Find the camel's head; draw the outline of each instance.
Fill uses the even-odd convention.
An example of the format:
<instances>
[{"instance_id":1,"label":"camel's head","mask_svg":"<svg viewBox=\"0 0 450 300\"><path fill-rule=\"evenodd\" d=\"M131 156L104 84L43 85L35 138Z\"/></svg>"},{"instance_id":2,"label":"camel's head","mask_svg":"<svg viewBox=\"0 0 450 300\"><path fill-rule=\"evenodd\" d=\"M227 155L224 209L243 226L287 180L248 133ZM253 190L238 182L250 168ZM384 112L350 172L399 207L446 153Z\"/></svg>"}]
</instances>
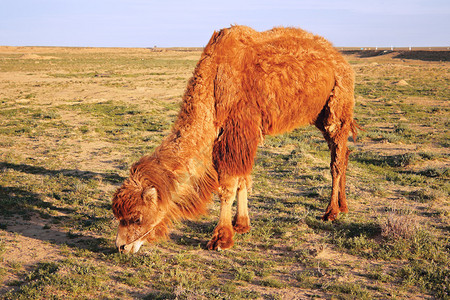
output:
<instances>
[{"instance_id":1,"label":"camel's head","mask_svg":"<svg viewBox=\"0 0 450 300\"><path fill-rule=\"evenodd\" d=\"M114 196L112 203L112 207L114 215L119 221L118 230L116 240L116 246L121 253L136 253L145 241L152 242L165 233L165 226L162 224L166 214L159 204L157 190L153 187L149 187L143 188L133 181L127 180L117 191Z\"/></svg>"}]
</instances>

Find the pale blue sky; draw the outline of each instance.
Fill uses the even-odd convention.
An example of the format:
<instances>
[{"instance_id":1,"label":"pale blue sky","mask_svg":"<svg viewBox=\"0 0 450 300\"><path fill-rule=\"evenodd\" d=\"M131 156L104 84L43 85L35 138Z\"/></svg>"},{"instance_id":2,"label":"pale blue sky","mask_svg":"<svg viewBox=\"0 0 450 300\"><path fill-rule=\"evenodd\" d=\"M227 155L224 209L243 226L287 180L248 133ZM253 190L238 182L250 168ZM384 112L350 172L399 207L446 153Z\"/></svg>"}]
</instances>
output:
<instances>
[{"instance_id":1,"label":"pale blue sky","mask_svg":"<svg viewBox=\"0 0 450 300\"><path fill-rule=\"evenodd\" d=\"M450 0L299 0L223 0L219 1L207 0L6 0L0 0L0 45L21 46L91 46L114 47L139 47L204 46L208 41L213 31L234 24L248 25L258 30L265 30L277 26L296 26L324 36L338 46L450 46Z\"/></svg>"}]
</instances>

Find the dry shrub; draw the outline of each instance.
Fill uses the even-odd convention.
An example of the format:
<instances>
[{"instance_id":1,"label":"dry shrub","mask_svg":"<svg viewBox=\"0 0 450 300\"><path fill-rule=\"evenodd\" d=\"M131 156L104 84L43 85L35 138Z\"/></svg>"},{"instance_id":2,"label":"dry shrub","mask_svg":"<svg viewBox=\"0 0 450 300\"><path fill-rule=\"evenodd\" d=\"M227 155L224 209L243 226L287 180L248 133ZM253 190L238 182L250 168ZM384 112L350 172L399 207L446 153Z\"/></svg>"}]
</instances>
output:
<instances>
[{"instance_id":1,"label":"dry shrub","mask_svg":"<svg viewBox=\"0 0 450 300\"><path fill-rule=\"evenodd\" d=\"M387 218L380 224L381 230L381 235L385 238L391 240L397 240L398 238L409 239L415 236L419 229L419 225L416 219L415 219L410 215L405 215L389 214Z\"/></svg>"}]
</instances>

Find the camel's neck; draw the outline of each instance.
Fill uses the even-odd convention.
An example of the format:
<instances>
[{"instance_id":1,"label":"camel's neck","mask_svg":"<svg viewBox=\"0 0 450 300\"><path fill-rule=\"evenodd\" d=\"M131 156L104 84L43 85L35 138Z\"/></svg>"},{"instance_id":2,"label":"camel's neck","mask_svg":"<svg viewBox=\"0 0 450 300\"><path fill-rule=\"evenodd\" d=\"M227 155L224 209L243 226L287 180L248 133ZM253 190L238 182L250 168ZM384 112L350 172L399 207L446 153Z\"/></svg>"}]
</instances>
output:
<instances>
[{"instance_id":1,"label":"camel's neck","mask_svg":"<svg viewBox=\"0 0 450 300\"><path fill-rule=\"evenodd\" d=\"M215 105L213 92L211 87L203 83L204 79L196 77L197 71L190 82L183 98L182 106L177 120L172 129L172 133L164 139L163 144L156 150L166 155L171 156L180 163L182 164L181 168L187 168L189 173L195 173L195 169L207 167L212 163L212 150L214 141L218 133L215 124Z\"/></svg>"},{"instance_id":2,"label":"camel's neck","mask_svg":"<svg viewBox=\"0 0 450 300\"><path fill-rule=\"evenodd\" d=\"M197 124L194 124L188 128L183 128L178 130L174 130L163 142L153 154L160 159L161 165L174 175L176 182L178 192L181 192L181 188L185 185L191 185L193 180L198 177L202 176L205 171L213 167L212 153L214 140L216 136L216 131L211 124L206 124L202 121Z\"/></svg>"},{"instance_id":3,"label":"camel's neck","mask_svg":"<svg viewBox=\"0 0 450 300\"><path fill-rule=\"evenodd\" d=\"M170 201L172 205L173 215L180 214L184 217L189 218L205 212L207 202L211 199L211 194L217 187L217 174L214 168L212 156L213 145L217 135L217 131L214 120L215 114L214 98L212 89L202 83L202 79L198 79L194 75L185 94L181 111L171 133L158 148L154 155L159 158L160 165L174 175L173 189L170 194Z\"/></svg>"}]
</instances>

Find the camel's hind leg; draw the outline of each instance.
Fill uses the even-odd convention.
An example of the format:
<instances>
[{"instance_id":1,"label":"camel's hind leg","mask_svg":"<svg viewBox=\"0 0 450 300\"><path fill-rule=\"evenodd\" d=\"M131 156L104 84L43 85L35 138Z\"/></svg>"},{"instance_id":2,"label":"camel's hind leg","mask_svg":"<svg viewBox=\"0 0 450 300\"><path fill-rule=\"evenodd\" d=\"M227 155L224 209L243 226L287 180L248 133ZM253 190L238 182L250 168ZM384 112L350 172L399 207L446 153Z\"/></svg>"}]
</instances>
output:
<instances>
[{"instance_id":1,"label":"camel's hind leg","mask_svg":"<svg viewBox=\"0 0 450 300\"><path fill-rule=\"evenodd\" d=\"M349 151L347 147L347 143L348 131L343 128L342 129L341 133L346 136L331 138L328 140L331 152L331 161L330 165L333 182L331 200L329 205L323 218L325 220L334 220L339 212L348 212L345 189L346 183L346 172L348 161Z\"/></svg>"},{"instance_id":2,"label":"camel's hind leg","mask_svg":"<svg viewBox=\"0 0 450 300\"><path fill-rule=\"evenodd\" d=\"M346 171L348 163L349 151L347 145L348 137L354 123L353 118L353 92L347 92L347 97L337 98L335 94L342 95L343 91L336 86L336 93L332 93L326 105L318 117L315 124L322 132L328 144L331 154L331 161L330 166L332 178L332 189L330 202L322 219L325 220L335 220L340 212L348 212L345 189L346 183Z\"/></svg>"},{"instance_id":3,"label":"camel's hind leg","mask_svg":"<svg viewBox=\"0 0 450 300\"><path fill-rule=\"evenodd\" d=\"M344 165L342 170L343 170L341 177L339 189L339 208L340 212L347 213L348 213L348 207L346 197L346 172L348 165L348 159L350 152L345 144L346 151L344 152L345 158L344 156L344 161L345 165Z\"/></svg>"},{"instance_id":4,"label":"camel's hind leg","mask_svg":"<svg viewBox=\"0 0 450 300\"><path fill-rule=\"evenodd\" d=\"M243 177L239 178L237 193L237 209L236 214L233 221L233 227L236 233L247 233L250 229L250 221L248 213L248 193L251 189L251 176L246 176L248 177Z\"/></svg>"},{"instance_id":5,"label":"camel's hind leg","mask_svg":"<svg viewBox=\"0 0 450 300\"><path fill-rule=\"evenodd\" d=\"M340 212L348 212L345 189L346 183L346 172L348 161L349 151L347 147L347 141L349 132L349 128L347 126L343 126L338 129L336 133L332 135L328 130L322 131L324 136L328 143L331 154L330 170L332 177L332 189L330 201L325 213L322 218L324 220L335 220Z\"/></svg>"}]
</instances>

